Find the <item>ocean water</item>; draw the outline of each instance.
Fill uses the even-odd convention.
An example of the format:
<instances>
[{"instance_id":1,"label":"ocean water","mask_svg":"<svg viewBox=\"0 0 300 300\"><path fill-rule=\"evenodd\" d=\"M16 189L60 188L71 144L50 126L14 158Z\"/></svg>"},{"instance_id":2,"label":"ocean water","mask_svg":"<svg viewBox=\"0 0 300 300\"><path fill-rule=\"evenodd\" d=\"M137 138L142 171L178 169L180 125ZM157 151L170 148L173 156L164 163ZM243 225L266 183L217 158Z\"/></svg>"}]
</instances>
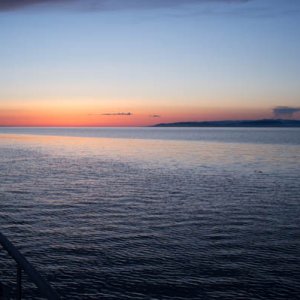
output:
<instances>
[{"instance_id":1,"label":"ocean water","mask_svg":"<svg viewBox=\"0 0 300 300\"><path fill-rule=\"evenodd\" d=\"M283 299L300 299L300 129L173 128L0 128L0 231L10 239L61 295L62 299ZM15 284L15 264L1 249L0 254L0 280L13 288ZM33 285L25 283L24 299L33 299L39 295Z\"/></svg>"}]
</instances>

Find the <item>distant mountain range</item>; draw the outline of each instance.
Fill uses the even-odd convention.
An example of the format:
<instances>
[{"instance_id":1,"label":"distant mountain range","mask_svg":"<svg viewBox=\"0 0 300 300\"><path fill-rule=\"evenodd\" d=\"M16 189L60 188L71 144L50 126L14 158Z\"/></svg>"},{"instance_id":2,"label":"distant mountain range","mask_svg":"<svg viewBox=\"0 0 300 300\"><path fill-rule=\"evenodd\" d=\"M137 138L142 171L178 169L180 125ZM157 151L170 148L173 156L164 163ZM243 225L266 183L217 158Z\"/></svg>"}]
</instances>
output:
<instances>
[{"instance_id":1,"label":"distant mountain range","mask_svg":"<svg viewBox=\"0 0 300 300\"><path fill-rule=\"evenodd\" d=\"M162 123L154 125L154 127L300 127L300 120L293 120L273 119L263 119L259 120L234 120L216 121L212 121L190 122L186 122L166 123Z\"/></svg>"}]
</instances>

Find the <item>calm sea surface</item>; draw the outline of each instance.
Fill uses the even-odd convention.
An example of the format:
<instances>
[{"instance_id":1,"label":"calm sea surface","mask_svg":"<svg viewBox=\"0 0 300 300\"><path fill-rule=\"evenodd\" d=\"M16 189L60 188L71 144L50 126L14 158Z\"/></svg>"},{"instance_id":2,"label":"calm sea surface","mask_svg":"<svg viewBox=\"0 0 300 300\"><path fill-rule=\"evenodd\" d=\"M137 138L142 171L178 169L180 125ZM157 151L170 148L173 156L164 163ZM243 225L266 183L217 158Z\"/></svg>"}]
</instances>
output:
<instances>
[{"instance_id":1,"label":"calm sea surface","mask_svg":"<svg viewBox=\"0 0 300 300\"><path fill-rule=\"evenodd\" d=\"M300 298L300 129L166 128L43 128L0 128L0 228L65 299L296 299ZM0 280L13 287L15 279L15 266L2 249L0 255ZM30 299L39 294L30 284L25 287L25 298Z\"/></svg>"}]
</instances>

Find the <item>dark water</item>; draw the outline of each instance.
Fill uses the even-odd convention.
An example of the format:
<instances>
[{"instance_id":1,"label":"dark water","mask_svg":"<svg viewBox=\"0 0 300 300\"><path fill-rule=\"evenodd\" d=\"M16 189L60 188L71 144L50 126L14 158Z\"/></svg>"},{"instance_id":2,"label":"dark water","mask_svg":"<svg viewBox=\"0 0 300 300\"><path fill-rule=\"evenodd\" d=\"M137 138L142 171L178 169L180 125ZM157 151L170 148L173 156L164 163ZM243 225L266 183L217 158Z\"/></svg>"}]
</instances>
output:
<instances>
[{"instance_id":1,"label":"dark water","mask_svg":"<svg viewBox=\"0 0 300 300\"><path fill-rule=\"evenodd\" d=\"M7 235L28 259L51 283L64 299L300 299L300 129L161 129L157 128L137 129L8 129L1 128L0 133L0 230ZM6 256L4 251L0 251L0 278L9 285L14 286L14 263ZM28 300L38 294L29 284L24 291Z\"/></svg>"}]
</instances>

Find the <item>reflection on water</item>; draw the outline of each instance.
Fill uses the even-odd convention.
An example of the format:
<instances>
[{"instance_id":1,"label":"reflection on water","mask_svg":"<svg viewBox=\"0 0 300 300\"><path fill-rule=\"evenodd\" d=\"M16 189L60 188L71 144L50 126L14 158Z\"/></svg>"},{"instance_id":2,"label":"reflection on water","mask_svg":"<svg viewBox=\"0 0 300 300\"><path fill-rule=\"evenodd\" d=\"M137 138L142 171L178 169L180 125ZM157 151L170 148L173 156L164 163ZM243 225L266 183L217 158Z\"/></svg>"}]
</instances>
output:
<instances>
[{"instance_id":1,"label":"reflection on water","mask_svg":"<svg viewBox=\"0 0 300 300\"><path fill-rule=\"evenodd\" d=\"M299 128L156 128L150 127L130 128L97 128L93 127L73 128L37 128L31 127L27 128L17 127L0 127L0 134L27 134L49 136L84 137L112 138L135 139L170 140L199 141L214 141L228 143L233 142L244 143L277 144L290 144L299 145L300 141Z\"/></svg>"},{"instance_id":2,"label":"reflection on water","mask_svg":"<svg viewBox=\"0 0 300 300\"><path fill-rule=\"evenodd\" d=\"M283 171L287 169L296 167L295 161L299 156L299 145L288 145L289 155L285 155L287 145L275 144L271 146L266 144L230 143L174 140L128 139L100 138L53 136L15 135L0 135L1 143L2 148L13 145L21 150L26 144L26 151L40 152L41 155L47 155L61 157L78 158L91 157L104 160L112 160L134 164L145 164L149 167L159 167L164 165L167 167L188 167L207 168L220 166L222 169L227 163L231 167L250 167L259 167L258 160L261 160L266 163L266 167L283 167ZM5 159L4 155L1 159Z\"/></svg>"},{"instance_id":3,"label":"reflection on water","mask_svg":"<svg viewBox=\"0 0 300 300\"><path fill-rule=\"evenodd\" d=\"M235 136L228 142L221 141L226 137L207 140L174 138L174 131L164 139L142 139L138 128L135 138L90 137L5 134L0 135L0 222L1 228L37 268L42 271L64 299L180 299L296 299L299 291L299 238L300 150L297 142L299 131L293 130L285 131L285 139L293 142L278 141L278 130L268 131L268 139L275 143L262 143L265 132L258 136L257 130L244 130L244 135L257 136L257 141L244 143ZM0 261L1 277L12 285L11 265L0 251ZM28 285L27 296L35 292ZM209 130L201 135L209 135Z\"/></svg>"}]
</instances>

